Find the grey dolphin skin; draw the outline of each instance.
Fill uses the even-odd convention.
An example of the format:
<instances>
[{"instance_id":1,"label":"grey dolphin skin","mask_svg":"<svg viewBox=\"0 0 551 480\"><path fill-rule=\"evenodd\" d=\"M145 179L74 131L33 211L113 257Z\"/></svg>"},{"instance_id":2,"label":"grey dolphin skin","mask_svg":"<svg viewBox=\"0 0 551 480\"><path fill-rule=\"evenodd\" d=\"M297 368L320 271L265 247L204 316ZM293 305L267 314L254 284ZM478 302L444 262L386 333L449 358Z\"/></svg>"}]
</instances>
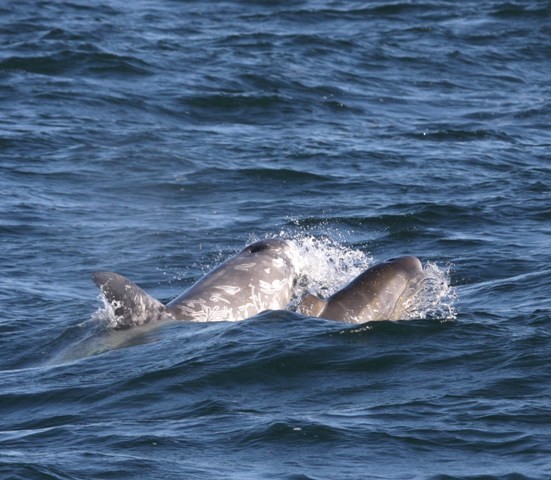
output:
<instances>
[{"instance_id":1,"label":"grey dolphin skin","mask_svg":"<svg viewBox=\"0 0 551 480\"><path fill-rule=\"evenodd\" d=\"M213 270L179 296L165 305L153 298L128 279L116 273L102 271L93 273L92 278L114 310L117 320L117 327L122 328L143 324L165 318L192 321L214 321L218 320L233 321L241 320L251 317L264 310L285 309L291 299L294 285L298 274L295 267L296 250L291 242L279 239L268 239L256 242L246 247L236 255Z\"/></svg>"},{"instance_id":2,"label":"grey dolphin skin","mask_svg":"<svg viewBox=\"0 0 551 480\"><path fill-rule=\"evenodd\" d=\"M377 264L368 269L354 279L346 286L325 300L319 298L309 294L305 296L299 305L298 311L306 315L320 317L328 319L354 323L362 323L375 320L400 320L407 308L412 297L418 289L424 275L421 263L415 256L405 256L388 260Z\"/></svg>"}]
</instances>

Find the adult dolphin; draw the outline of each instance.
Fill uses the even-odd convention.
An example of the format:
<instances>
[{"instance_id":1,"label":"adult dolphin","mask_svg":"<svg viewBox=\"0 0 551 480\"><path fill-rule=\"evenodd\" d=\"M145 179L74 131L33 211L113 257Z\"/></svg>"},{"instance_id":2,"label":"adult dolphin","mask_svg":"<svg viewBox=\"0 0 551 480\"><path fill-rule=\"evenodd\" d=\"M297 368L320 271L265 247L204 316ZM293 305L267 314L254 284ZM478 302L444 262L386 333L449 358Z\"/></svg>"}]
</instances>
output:
<instances>
[{"instance_id":1,"label":"adult dolphin","mask_svg":"<svg viewBox=\"0 0 551 480\"><path fill-rule=\"evenodd\" d=\"M419 288L425 275L420 260L413 256L403 256L385 261L372 266L355 278L343 288L332 295L326 301L310 294L306 295L298 306L298 311L306 315L353 323L362 323L375 320L399 320L411 304L412 298Z\"/></svg>"},{"instance_id":2,"label":"adult dolphin","mask_svg":"<svg viewBox=\"0 0 551 480\"><path fill-rule=\"evenodd\" d=\"M268 239L255 242L213 270L179 296L165 305L150 296L138 286L123 276L113 272L99 271L92 274L92 278L114 310L118 329L146 323L164 318L192 321L236 321L251 317L264 310L284 309L290 302L297 277L295 246L290 241L279 239Z\"/></svg>"}]
</instances>

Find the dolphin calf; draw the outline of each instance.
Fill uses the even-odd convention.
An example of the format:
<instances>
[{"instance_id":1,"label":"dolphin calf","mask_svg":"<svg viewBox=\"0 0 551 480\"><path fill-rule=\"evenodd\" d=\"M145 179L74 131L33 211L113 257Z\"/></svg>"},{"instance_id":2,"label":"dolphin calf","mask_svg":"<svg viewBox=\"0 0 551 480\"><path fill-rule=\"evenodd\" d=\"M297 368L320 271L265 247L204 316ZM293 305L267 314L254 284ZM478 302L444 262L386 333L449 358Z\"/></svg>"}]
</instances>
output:
<instances>
[{"instance_id":1,"label":"dolphin calf","mask_svg":"<svg viewBox=\"0 0 551 480\"><path fill-rule=\"evenodd\" d=\"M117 328L123 328L163 319L169 319L193 321L236 321L251 317L264 310L272 310L285 309L290 302L298 274L296 267L296 248L290 241L279 239L266 239L249 245L236 255L217 267L179 296L165 305L153 298L131 281L123 276L113 272L99 271L92 274L92 278L112 307L117 318Z\"/></svg>"},{"instance_id":2,"label":"dolphin calf","mask_svg":"<svg viewBox=\"0 0 551 480\"><path fill-rule=\"evenodd\" d=\"M375 320L399 320L411 304L412 297L421 285L424 274L421 263L415 256L403 256L379 263L371 267L356 277L348 284L325 300L310 294L306 295L299 304L298 311L306 315L353 323L362 323Z\"/></svg>"}]
</instances>

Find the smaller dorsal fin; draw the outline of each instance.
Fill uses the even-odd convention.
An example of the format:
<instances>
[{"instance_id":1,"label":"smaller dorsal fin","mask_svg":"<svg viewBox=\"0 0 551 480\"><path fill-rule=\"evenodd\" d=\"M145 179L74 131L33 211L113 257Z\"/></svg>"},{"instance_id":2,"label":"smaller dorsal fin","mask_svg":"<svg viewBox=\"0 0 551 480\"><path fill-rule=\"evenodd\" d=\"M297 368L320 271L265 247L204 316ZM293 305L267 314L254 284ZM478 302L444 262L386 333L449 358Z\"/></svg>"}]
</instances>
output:
<instances>
[{"instance_id":1,"label":"smaller dorsal fin","mask_svg":"<svg viewBox=\"0 0 551 480\"><path fill-rule=\"evenodd\" d=\"M297 309L299 313L309 316L318 317L324 309L326 305L326 301L319 298L311 294L306 294L303 298L299 304Z\"/></svg>"},{"instance_id":2,"label":"smaller dorsal fin","mask_svg":"<svg viewBox=\"0 0 551 480\"><path fill-rule=\"evenodd\" d=\"M143 324L160 319L165 309L163 304L149 295L143 290L127 278L117 273L104 271L100 271L92 273L92 278L94 282L100 289L106 299L113 309L116 317L116 328L125 328Z\"/></svg>"}]
</instances>

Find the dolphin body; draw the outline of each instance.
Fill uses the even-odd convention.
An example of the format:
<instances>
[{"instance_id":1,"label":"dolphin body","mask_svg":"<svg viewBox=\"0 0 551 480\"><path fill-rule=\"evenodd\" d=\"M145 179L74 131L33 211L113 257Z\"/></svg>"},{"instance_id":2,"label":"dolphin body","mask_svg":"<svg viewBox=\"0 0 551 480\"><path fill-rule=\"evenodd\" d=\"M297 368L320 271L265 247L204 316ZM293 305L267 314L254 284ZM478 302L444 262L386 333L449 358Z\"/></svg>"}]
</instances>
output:
<instances>
[{"instance_id":1,"label":"dolphin body","mask_svg":"<svg viewBox=\"0 0 551 480\"><path fill-rule=\"evenodd\" d=\"M296 253L294 245L289 241L278 239L266 239L249 245L236 255L217 267L179 296L165 305L152 297L126 277L113 272L99 271L92 274L92 278L114 310L117 321L117 328L125 328L163 319L195 321L237 321L251 317L262 311L285 309L291 299L298 274L295 264Z\"/></svg>"},{"instance_id":2,"label":"dolphin body","mask_svg":"<svg viewBox=\"0 0 551 480\"><path fill-rule=\"evenodd\" d=\"M404 256L385 261L372 266L355 278L348 284L325 300L309 294L304 297L297 308L299 312L309 316L321 317L326 319L354 323L361 323L377 320L400 320L411 305L413 297L418 290L425 275L420 261L415 256Z\"/></svg>"}]
</instances>

